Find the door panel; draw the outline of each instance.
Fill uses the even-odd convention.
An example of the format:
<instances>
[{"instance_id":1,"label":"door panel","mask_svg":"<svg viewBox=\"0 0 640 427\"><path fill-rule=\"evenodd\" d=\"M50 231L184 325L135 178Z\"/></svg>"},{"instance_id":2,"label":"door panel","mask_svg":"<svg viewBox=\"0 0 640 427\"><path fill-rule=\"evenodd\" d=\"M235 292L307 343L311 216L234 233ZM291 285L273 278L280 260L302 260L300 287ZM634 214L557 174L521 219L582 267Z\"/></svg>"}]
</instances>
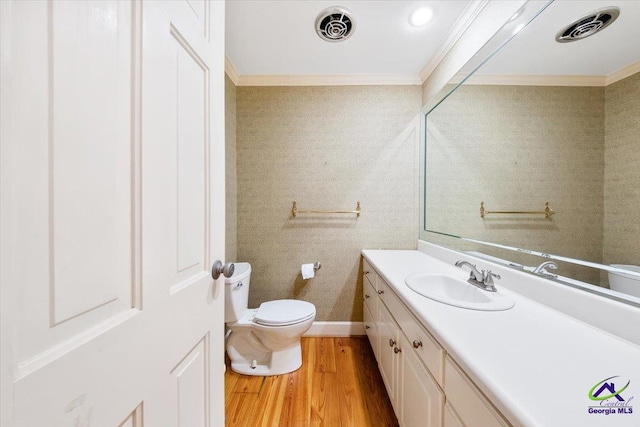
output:
<instances>
[{"instance_id":1,"label":"door panel","mask_svg":"<svg viewBox=\"0 0 640 427\"><path fill-rule=\"evenodd\" d=\"M172 371L171 374L176 378L176 392L178 403L178 427L204 427L207 423L207 415L210 409L206 391L208 390L209 374L208 364L209 336L207 335L190 351Z\"/></svg>"},{"instance_id":2,"label":"door panel","mask_svg":"<svg viewBox=\"0 0 640 427\"><path fill-rule=\"evenodd\" d=\"M142 403L134 410L127 417L118 427L143 427L143 408Z\"/></svg>"},{"instance_id":3,"label":"door panel","mask_svg":"<svg viewBox=\"0 0 640 427\"><path fill-rule=\"evenodd\" d=\"M94 5L81 2L53 2L49 4L47 33L49 61L48 67L49 89L48 198L50 264L51 322L56 324L115 301L121 308L130 308L132 288L132 215L131 200L133 179L131 167L134 138L131 130L132 116L132 5L126 2L104 1ZM111 25L99 25L105 17L109 17ZM78 199L82 200L81 204L70 202Z\"/></svg>"},{"instance_id":4,"label":"door panel","mask_svg":"<svg viewBox=\"0 0 640 427\"><path fill-rule=\"evenodd\" d=\"M133 6L127 2L97 3L92 14L85 2L35 2L14 7L14 66L21 74L12 80L15 140L12 150L12 171L16 185L12 191L11 205L15 240L13 246L19 280L30 285L17 287L17 296L23 301L19 315L20 332L17 336L16 356L21 375L33 369L52 353L61 354L78 345L78 339L131 310L138 284L135 277L136 225L133 214L134 172L131 167L134 146L138 143L132 132L132 91L135 75L132 71L132 46L136 41L133 35L141 23L133 21ZM105 16L111 16L109 31L96 31L96 21ZM104 48L99 52L89 52L94 44ZM89 105L90 99L107 99Z\"/></svg>"},{"instance_id":5,"label":"door panel","mask_svg":"<svg viewBox=\"0 0 640 427\"><path fill-rule=\"evenodd\" d=\"M210 30L209 32L210 10L210 5L208 1L202 0L184 0L188 4L192 11L198 24L196 26L206 40L209 40Z\"/></svg>"},{"instance_id":6,"label":"door panel","mask_svg":"<svg viewBox=\"0 0 640 427\"><path fill-rule=\"evenodd\" d=\"M107 0L98 2L1 2L2 94L2 191L0 195L2 247L0 252L2 312L1 408L3 426L143 426L215 426L224 424L223 390L224 348L224 277L214 282L208 270L215 259L224 259L224 2Z\"/></svg>"},{"instance_id":7,"label":"door panel","mask_svg":"<svg viewBox=\"0 0 640 427\"><path fill-rule=\"evenodd\" d=\"M205 168L208 167L208 161L203 161L204 155L209 150L206 146L208 130L205 108L208 97L208 70L206 66L175 28L172 33L175 40L176 62L176 87L177 97L175 106L176 124L177 166L177 176L178 253L177 271L181 273L188 269L194 272L203 271L206 245L208 241L205 237L206 221L208 217L205 210L208 181Z\"/></svg>"}]
</instances>

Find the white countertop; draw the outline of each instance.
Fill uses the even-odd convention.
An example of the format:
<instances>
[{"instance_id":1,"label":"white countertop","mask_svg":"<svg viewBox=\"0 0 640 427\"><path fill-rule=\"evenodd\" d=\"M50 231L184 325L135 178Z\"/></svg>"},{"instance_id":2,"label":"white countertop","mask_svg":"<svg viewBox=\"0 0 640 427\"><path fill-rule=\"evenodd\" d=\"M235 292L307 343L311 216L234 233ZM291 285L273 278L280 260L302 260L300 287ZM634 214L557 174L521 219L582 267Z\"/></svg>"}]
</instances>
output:
<instances>
[{"instance_id":1,"label":"white countertop","mask_svg":"<svg viewBox=\"0 0 640 427\"><path fill-rule=\"evenodd\" d=\"M469 273L416 250L363 250L363 254L406 305L493 403L514 426L561 427L640 427L640 347L593 327L502 287L499 281L495 282L499 292L511 295L517 302L512 309L505 311L476 311L451 306L422 297L407 287L404 281L408 275L420 272L437 272L450 274L466 281ZM633 409L633 414L590 414L587 409L599 403L588 399L588 393L595 384L614 375L630 380L628 388L620 394Z\"/></svg>"}]
</instances>

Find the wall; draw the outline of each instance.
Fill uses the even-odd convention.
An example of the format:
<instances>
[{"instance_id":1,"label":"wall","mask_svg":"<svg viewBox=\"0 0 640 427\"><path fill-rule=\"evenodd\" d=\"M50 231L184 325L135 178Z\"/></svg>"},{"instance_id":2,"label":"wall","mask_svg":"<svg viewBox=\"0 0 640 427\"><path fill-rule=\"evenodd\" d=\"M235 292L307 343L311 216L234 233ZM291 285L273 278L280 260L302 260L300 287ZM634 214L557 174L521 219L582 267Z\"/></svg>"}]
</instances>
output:
<instances>
[{"instance_id":1,"label":"wall","mask_svg":"<svg viewBox=\"0 0 640 427\"><path fill-rule=\"evenodd\" d=\"M605 92L605 176L604 199L604 240L603 259L605 263L640 265L640 92L640 72L606 87Z\"/></svg>"},{"instance_id":2,"label":"wall","mask_svg":"<svg viewBox=\"0 0 640 427\"><path fill-rule=\"evenodd\" d=\"M225 73L225 197L226 215L225 262L232 262L236 260L237 256L237 167L236 144L236 87Z\"/></svg>"},{"instance_id":3,"label":"wall","mask_svg":"<svg viewBox=\"0 0 640 427\"><path fill-rule=\"evenodd\" d=\"M427 131L427 228L454 234L598 262L602 262L604 177L604 87L473 86L465 84L428 116ZM482 219L479 214L481 200L488 210L543 210L546 200L557 213L551 220L538 216L494 215ZM599 282L599 271L590 269L579 269L564 264L558 273L592 282ZM522 262L513 254L509 259Z\"/></svg>"},{"instance_id":4,"label":"wall","mask_svg":"<svg viewBox=\"0 0 640 427\"><path fill-rule=\"evenodd\" d=\"M316 304L318 321L362 321L362 292L360 251L364 248L415 248L418 234L418 162L419 112L421 105L421 88L417 86L343 86L339 87L237 87L238 261L249 261L253 268L249 306L254 307L267 300L290 298L306 300ZM358 200L362 205L362 216L358 219L353 215L301 215L296 219L290 218L293 200L298 202L298 209L353 210ZM320 261L323 265L313 280L303 281L299 273L301 263Z\"/></svg>"}]
</instances>

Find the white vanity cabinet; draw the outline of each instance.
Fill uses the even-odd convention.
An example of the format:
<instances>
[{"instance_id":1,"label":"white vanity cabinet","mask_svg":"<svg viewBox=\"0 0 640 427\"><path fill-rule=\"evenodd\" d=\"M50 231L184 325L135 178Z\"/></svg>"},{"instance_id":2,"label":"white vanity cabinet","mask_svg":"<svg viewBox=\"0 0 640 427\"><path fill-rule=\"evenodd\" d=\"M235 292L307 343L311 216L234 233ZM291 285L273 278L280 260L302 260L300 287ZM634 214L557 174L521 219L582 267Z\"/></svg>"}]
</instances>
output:
<instances>
[{"instance_id":1,"label":"white vanity cabinet","mask_svg":"<svg viewBox=\"0 0 640 427\"><path fill-rule=\"evenodd\" d=\"M363 269L363 284L364 324L389 396L400 425L406 427L505 427L510 425L484 396L438 342L423 326L368 261L364 258Z\"/></svg>"},{"instance_id":2,"label":"white vanity cabinet","mask_svg":"<svg viewBox=\"0 0 640 427\"><path fill-rule=\"evenodd\" d=\"M416 326L409 328L411 337L406 335L400 324L406 324L413 317L402 304L381 277L380 278L365 260L363 286L365 328L375 354L384 383L400 425L407 427L441 427L443 420L444 394L435 379L424 364L425 359L433 359L437 357L426 351L422 341L427 342L429 351L434 347L435 339L426 338L428 334L424 331L419 335L415 331L420 328L415 319L410 321ZM440 376L442 372L442 360L435 363ZM377 308L376 315L371 312L373 307ZM439 347L443 359L444 354Z\"/></svg>"}]
</instances>

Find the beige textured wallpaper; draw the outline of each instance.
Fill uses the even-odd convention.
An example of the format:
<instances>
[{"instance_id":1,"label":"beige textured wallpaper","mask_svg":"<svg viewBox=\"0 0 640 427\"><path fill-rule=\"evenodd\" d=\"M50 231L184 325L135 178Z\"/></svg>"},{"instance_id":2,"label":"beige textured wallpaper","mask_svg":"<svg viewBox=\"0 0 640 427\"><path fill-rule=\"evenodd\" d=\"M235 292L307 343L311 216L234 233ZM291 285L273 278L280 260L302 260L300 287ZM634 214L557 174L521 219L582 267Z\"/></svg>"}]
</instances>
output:
<instances>
[{"instance_id":1,"label":"beige textured wallpaper","mask_svg":"<svg viewBox=\"0 0 640 427\"><path fill-rule=\"evenodd\" d=\"M237 176L236 172L237 168L236 153L236 88L232 81L225 74L225 182L226 224L225 251L226 263L235 260L237 256Z\"/></svg>"},{"instance_id":2,"label":"beige textured wallpaper","mask_svg":"<svg viewBox=\"0 0 640 427\"><path fill-rule=\"evenodd\" d=\"M362 321L361 248L415 248L418 231L418 163L419 113L421 106L421 88L417 86L344 86L340 87L237 87L237 178L238 212L237 235L238 242L237 261L249 261L253 268L249 306L254 307L267 300L293 298L309 301L316 305L318 321ZM354 210L358 200L362 205L362 216L358 219L353 215L301 215L296 219L291 218L292 200L297 200L299 209ZM313 280L303 281L300 275L300 265L317 261L323 265Z\"/></svg>"},{"instance_id":3,"label":"beige textured wallpaper","mask_svg":"<svg viewBox=\"0 0 640 427\"><path fill-rule=\"evenodd\" d=\"M604 180L604 88L582 87L474 86L468 84L460 89L429 116L427 128L427 228L445 232L598 262L602 261ZM542 210L547 200L557 213L549 221L542 216L514 215L479 217L480 201L490 210ZM573 269L569 264L558 273L593 282L600 280L598 270Z\"/></svg>"},{"instance_id":4,"label":"beige textured wallpaper","mask_svg":"<svg viewBox=\"0 0 640 427\"><path fill-rule=\"evenodd\" d=\"M605 263L640 265L640 72L605 88L605 146L604 231L603 259Z\"/></svg>"}]
</instances>

